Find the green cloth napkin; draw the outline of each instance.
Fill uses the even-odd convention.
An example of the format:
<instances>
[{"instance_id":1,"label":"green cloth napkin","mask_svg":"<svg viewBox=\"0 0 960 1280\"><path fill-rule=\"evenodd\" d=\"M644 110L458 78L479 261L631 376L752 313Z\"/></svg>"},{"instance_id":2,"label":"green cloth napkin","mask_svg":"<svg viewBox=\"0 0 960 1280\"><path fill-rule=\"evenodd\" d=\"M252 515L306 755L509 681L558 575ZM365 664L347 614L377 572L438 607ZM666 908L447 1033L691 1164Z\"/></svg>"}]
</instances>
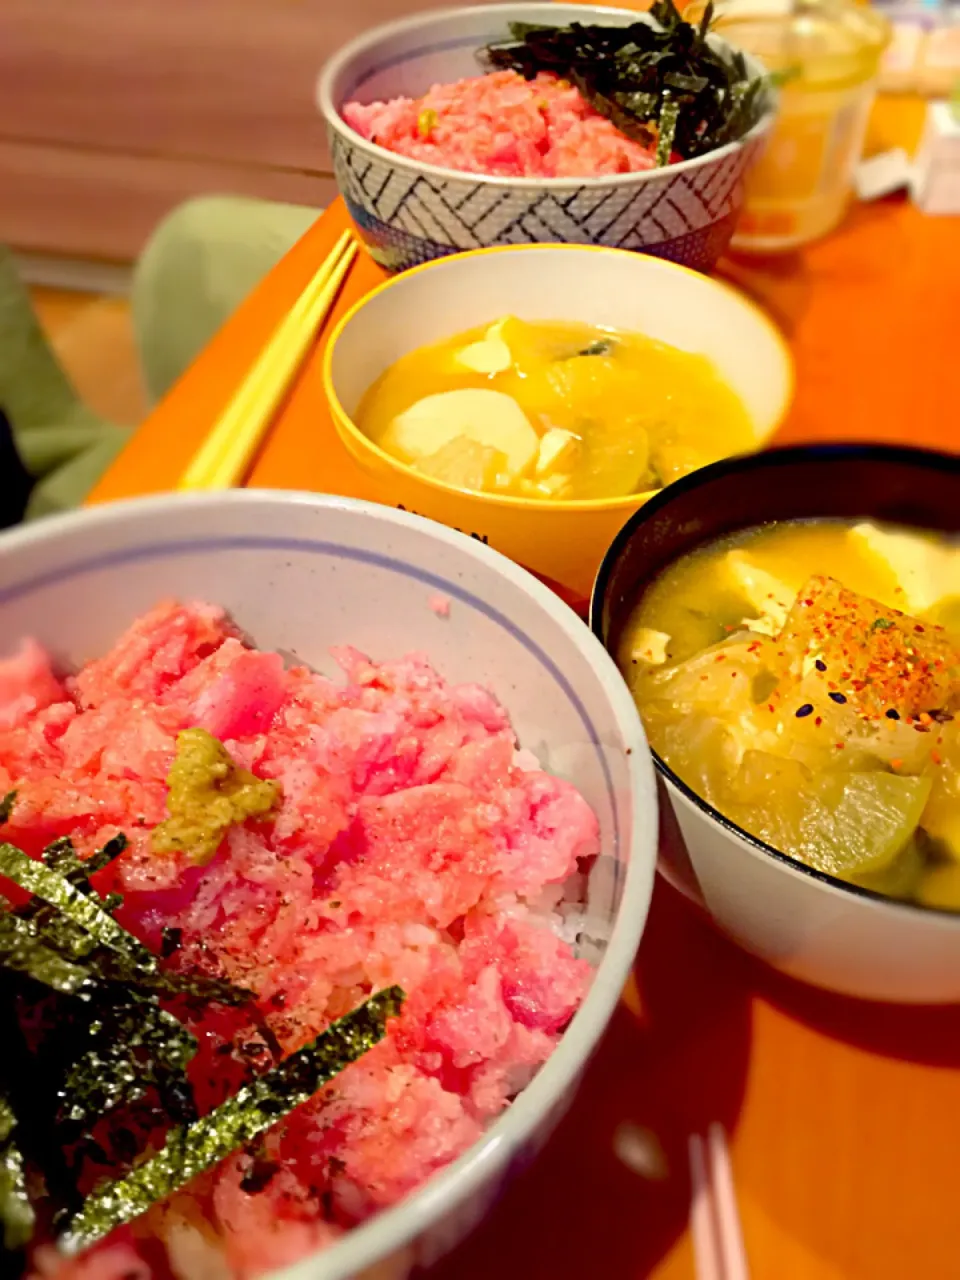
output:
<instances>
[{"instance_id":1,"label":"green cloth napkin","mask_svg":"<svg viewBox=\"0 0 960 1280\"><path fill-rule=\"evenodd\" d=\"M144 380L150 399L158 401L189 366L237 306L314 222L320 210L241 197L217 196L196 199L179 206L156 228L134 272L131 307ZM28 520L78 506L125 445L134 428L105 421L82 402L43 334L9 251L0 245L0 405L9 418L17 450L35 483L25 515Z\"/></svg>"},{"instance_id":2,"label":"green cloth napkin","mask_svg":"<svg viewBox=\"0 0 960 1280\"><path fill-rule=\"evenodd\" d=\"M153 401L162 398L237 307L312 225L321 211L311 208L235 196L211 196L194 199L178 207L157 227L140 258L134 274L131 303L146 389Z\"/></svg>"},{"instance_id":3,"label":"green cloth napkin","mask_svg":"<svg viewBox=\"0 0 960 1280\"><path fill-rule=\"evenodd\" d=\"M66 510L81 502L93 483L121 450L131 431L102 419L83 404L45 338L9 250L0 245L0 404L9 418L17 451L35 482L27 507L27 519Z\"/></svg>"}]
</instances>

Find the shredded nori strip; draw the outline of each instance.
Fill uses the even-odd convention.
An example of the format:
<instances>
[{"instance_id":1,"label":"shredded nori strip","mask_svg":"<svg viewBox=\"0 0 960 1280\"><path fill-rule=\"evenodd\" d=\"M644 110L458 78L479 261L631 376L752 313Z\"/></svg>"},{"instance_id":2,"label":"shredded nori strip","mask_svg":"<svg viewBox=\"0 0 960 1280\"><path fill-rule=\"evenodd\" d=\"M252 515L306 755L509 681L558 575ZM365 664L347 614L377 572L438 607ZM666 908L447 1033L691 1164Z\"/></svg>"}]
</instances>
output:
<instances>
[{"instance_id":1,"label":"shredded nori strip","mask_svg":"<svg viewBox=\"0 0 960 1280\"><path fill-rule=\"evenodd\" d=\"M16 790L11 790L0 799L0 825L7 823L10 819L17 796Z\"/></svg>"},{"instance_id":2,"label":"shredded nori strip","mask_svg":"<svg viewBox=\"0 0 960 1280\"><path fill-rule=\"evenodd\" d=\"M47 866L61 874L83 893L95 892L89 882L89 877L101 871L128 847L128 839L122 832L113 837L99 850L87 859L79 858L70 839L63 838L52 843L43 851L42 857Z\"/></svg>"},{"instance_id":3,"label":"shredded nori strip","mask_svg":"<svg viewBox=\"0 0 960 1280\"><path fill-rule=\"evenodd\" d=\"M159 1005L158 996L241 1005L253 994L220 979L163 970L157 958L109 914L123 900L117 893L101 899L88 879L124 851L127 837L118 834L89 859L79 858L69 838L53 842L36 861L9 843L0 843L0 873L34 896L16 910L0 897L0 1188L0 1227L5 1239L3 1268L8 1270L34 1230L25 1172L28 1167L41 1173L58 1218L69 1217L81 1210L76 1174L84 1160L115 1163L90 1134L102 1119L154 1092L166 1116L180 1127L193 1124L198 1116L185 1070L197 1048L195 1037L175 1015ZM137 1154L134 1135L121 1127L117 1149L130 1145L129 1159ZM20 1019L25 1016L31 1030L26 1037Z\"/></svg>"},{"instance_id":4,"label":"shredded nori strip","mask_svg":"<svg viewBox=\"0 0 960 1280\"><path fill-rule=\"evenodd\" d=\"M119 833L88 859L80 859L68 837L56 840L43 851L42 857L47 866L59 873L75 888L85 894L96 894L88 877L103 869L127 847L127 838ZM28 903L17 909L16 915L33 923L46 932L48 944L77 960L87 956L97 944L89 936L85 929L66 918L58 907L35 895ZM117 894L101 901L102 908L108 912L118 905Z\"/></svg>"},{"instance_id":5,"label":"shredded nori strip","mask_svg":"<svg viewBox=\"0 0 960 1280\"><path fill-rule=\"evenodd\" d=\"M648 147L656 146L657 165L668 164L672 150L689 160L742 137L759 121L771 103L767 91L774 78L752 76L742 54L713 46L708 39L713 7L709 4L697 27L684 21L673 0L657 0L649 12L658 25L638 21L626 26L573 23L565 27L511 22L509 39L489 46L481 56L486 66L514 70L529 80L544 71L570 81L596 110L612 121L622 133Z\"/></svg>"},{"instance_id":6,"label":"shredded nori strip","mask_svg":"<svg viewBox=\"0 0 960 1280\"><path fill-rule=\"evenodd\" d=\"M0 916L0 963L5 968L27 976L46 987L65 994L75 994L91 985L89 970L69 960L56 950L48 946L39 938L32 922L18 917L11 912L5 910Z\"/></svg>"},{"instance_id":7,"label":"shredded nori strip","mask_svg":"<svg viewBox=\"0 0 960 1280\"><path fill-rule=\"evenodd\" d=\"M0 1095L0 1218L3 1247L7 1252L16 1252L30 1242L35 1224L35 1215L26 1189L23 1155L12 1139L17 1125L16 1115L7 1094L3 1091Z\"/></svg>"},{"instance_id":8,"label":"shredded nori strip","mask_svg":"<svg viewBox=\"0 0 960 1280\"><path fill-rule=\"evenodd\" d=\"M58 908L75 924L86 930L95 940L124 954L139 968L148 972L158 969L158 959L153 954L104 911L100 899L84 893L51 867L34 860L10 843L0 843L0 872L50 905Z\"/></svg>"},{"instance_id":9,"label":"shredded nori strip","mask_svg":"<svg viewBox=\"0 0 960 1280\"><path fill-rule=\"evenodd\" d=\"M664 166L668 164L672 152L679 119L680 106L666 90L663 96L659 120L659 128L656 155L656 162L658 166Z\"/></svg>"},{"instance_id":10,"label":"shredded nori strip","mask_svg":"<svg viewBox=\"0 0 960 1280\"><path fill-rule=\"evenodd\" d=\"M603 356L611 353L615 347L615 343L613 339L606 338L596 340L584 348L577 352L577 356L584 357Z\"/></svg>"},{"instance_id":11,"label":"shredded nori strip","mask_svg":"<svg viewBox=\"0 0 960 1280\"><path fill-rule=\"evenodd\" d=\"M127 846L127 838L121 834L115 837L88 860L78 858L69 839L58 840L44 850L42 863L35 861L11 844L0 844L0 872L34 894L30 902L12 914L16 918L29 923L38 942L77 963L86 962L90 978L119 983L137 991L171 995L181 995L233 1005L244 1004L253 994L221 979L164 971L159 967L158 958L111 917L105 907L121 900L117 894L102 900L89 884L88 875L101 870Z\"/></svg>"},{"instance_id":12,"label":"shredded nori strip","mask_svg":"<svg viewBox=\"0 0 960 1280\"><path fill-rule=\"evenodd\" d=\"M405 994L398 986L383 990L333 1024L315 1040L254 1081L190 1127L173 1129L164 1148L126 1177L94 1191L60 1237L60 1247L71 1254L89 1246L123 1223L129 1222L240 1147L250 1143L380 1041L385 1033L387 1019L398 1015Z\"/></svg>"},{"instance_id":13,"label":"shredded nori strip","mask_svg":"<svg viewBox=\"0 0 960 1280\"><path fill-rule=\"evenodd\" d=\"M170 1080L182 1075L196 1051L196 1039L176 1017L150 1001L133 996L125 1001L104 1008L91 1025L88 1049L67 1069L63 1089L64 1102L61 1112L65 1141L73 1140L105 1114L122 1103L130 1104L143 1096L151 1085L163 1092Z\"/></svg>"}]
</instances>

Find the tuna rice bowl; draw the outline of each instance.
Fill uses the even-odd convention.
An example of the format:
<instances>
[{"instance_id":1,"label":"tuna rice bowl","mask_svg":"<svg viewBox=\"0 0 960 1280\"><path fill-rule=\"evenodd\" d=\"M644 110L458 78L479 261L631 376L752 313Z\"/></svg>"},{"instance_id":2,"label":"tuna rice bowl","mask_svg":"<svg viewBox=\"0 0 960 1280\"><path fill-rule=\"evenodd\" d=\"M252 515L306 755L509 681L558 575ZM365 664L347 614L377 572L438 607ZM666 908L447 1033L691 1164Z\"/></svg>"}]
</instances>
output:
<instances>
[{"instance_id":1,"label":"tuna rice bowl","mask_svg":"<svg viewBox=\"0 0 960 1280\"><path fill-rule=\"evenodd\" d=\"M166 600L136 620L109 650L67 675L29 638L0 662L0 925L5 1053L0 1076L0 1206L8 1273L63 1280L129 1280L258 1275L318 1251L414 1190L470 1147L545 1063L589 988L593 969L573 948L582 920L584 877L600 846L597 817L574 785L548 774L515 737L507 712L487 688L446 682L423 653L374 662L345 643L334 655L343 675L335 680L256 648L215 604Z\"/></svg>"},{"instance_id":2,"label":"tuna rice bowl","mask_svg":"<svg viewBox=\"0 0 960 1280\"><path fill-rule=\"evenodd\" d=\"M342 121L366 141L415 162L447 170L497 178L532 179L587 179L639 173L703 156L745 136L770 109L767 78L751 70L742 55L710 37L711 5L696 26L684 21L673 0L656 0L647 18L625 24L509 22L503 38L474 52L479 74L425 85L422 93L367 100L355 93L338 105Z\"/></svg>"}]
</instances>

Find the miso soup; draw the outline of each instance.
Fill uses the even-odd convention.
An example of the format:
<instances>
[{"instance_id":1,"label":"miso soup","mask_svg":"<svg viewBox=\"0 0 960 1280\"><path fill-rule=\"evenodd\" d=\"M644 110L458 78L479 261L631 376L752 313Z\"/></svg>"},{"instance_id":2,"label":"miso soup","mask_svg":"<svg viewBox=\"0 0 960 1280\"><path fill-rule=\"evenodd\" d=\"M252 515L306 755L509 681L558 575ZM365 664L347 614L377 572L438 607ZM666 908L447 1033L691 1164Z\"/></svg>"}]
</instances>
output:
<instances>
[{"instance_id":1,"label":"miso soup","mask_svg":"<svg viewBox=\"0 0 960 1280\"><path fill-rule=\"evenodd\" d=\"M706 464L756 447L754 426L743 403L706 356L686 352L639 334L604 330L582 323L529 322L507 317L490 326L470 330L404 355L380 377L360 403L357 426L388 453L435 480L463 489L546 500L610 499L659 488Z\"/></svg>"},{"instance_id":2,"label":"miso soup","mask_svg":"<svg viewBox=\"0 0 960 1280\"><path fill-rule=\"evenodd\" d=\"M763 526L706 547L672 564L648 589L633 613L618 655L655 751L689 787L742 829L815 869L888 895L960 911L960 545L939 536L865 523L812 521Z\"/></svg>"}]
</instances>

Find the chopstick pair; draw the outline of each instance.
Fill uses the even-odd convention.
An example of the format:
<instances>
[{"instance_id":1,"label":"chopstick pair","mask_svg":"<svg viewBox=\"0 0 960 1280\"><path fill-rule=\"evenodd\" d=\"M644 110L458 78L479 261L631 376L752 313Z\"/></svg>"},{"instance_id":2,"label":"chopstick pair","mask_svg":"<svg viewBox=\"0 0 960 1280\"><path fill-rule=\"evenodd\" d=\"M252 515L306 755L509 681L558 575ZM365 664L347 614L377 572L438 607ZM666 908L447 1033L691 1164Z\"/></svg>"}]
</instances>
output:
<instances>
[{"instance_id":1,"label":"chopstick pair","mask_svg":"<svg viewBox=\"0 0 960 1280\"><path fill-rule=\"evenodd\" d=\"M748 1280L749 1272L736 1200L729 1152L722 1126L714 1122L709 1127L706 1138L696 1134L690 1135L688 1142L692 1189L690 1211L690 1223L695 1255L697 1280Z\"/></svg>"},{"instance_id":2,"label":"chopstick pair","mask_svg":"<svg viewBox=\"0 0 960 1280\"><path fill-rule=\"evenodd\" d=\"M319 329L332 308L340 288L357 254L358 246L351 232L345 231L269 341L238 390L209 433L181 477L177 487L182 490L217 490L233 487L242 481Z\"/></svg>"}]
</instances>

